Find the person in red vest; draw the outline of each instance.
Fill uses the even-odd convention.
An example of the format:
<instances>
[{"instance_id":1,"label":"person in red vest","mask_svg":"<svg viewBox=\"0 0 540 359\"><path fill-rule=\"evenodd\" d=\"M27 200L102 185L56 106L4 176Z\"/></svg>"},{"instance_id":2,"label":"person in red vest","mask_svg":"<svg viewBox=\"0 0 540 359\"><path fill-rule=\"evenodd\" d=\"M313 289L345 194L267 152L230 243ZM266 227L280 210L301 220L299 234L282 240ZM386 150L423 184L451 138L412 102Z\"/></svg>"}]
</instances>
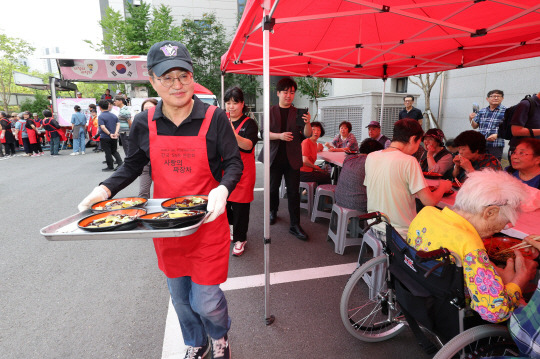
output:
<instances>
[{"instance_id":1,"label":"person in red vest","mask_svg":"<svg viewBox=\"0 0 540 359\"><path fill-rule=\"evenodd\" d=\"M235 136L225 112L218 108L204 103L194 96L193 70L191 57L184 44L174 41L165 41L154 44L150 49L147 58L149 81L161 99L157 106L136 115L130 133L130 150L124 164L90 193L79 205L79 210L85 210L94 203L114 196L138 177L147 163L151 163L155 198L169 198L193 194L208 195L207 209L209 216L194 234L178 238L153 238L160 269L165 273L172 301L180 321L184 342L188 346L186 358L203 358L211 348L214 359L230 359L230 348L227 335L230 325L227 302L219 284L227 280L230 243L230 232L225 211L227 198L241 178L243 166Z\"/></svg>"},{"instance_id":2,"label":"person in red vest","mask_svg":"<svg viewBox=\"0 0 540 359\"><path fill-rule=\"evenodd\" d=\"M230 226L232 230L232 239L234 243L234 247L232 253L235 257L243 254L247 240L247 233L249 224L250 204L254 198L253 192L256 178L256 173L254 151L255 146L258 140L258 127L256 122L252 119L243 114L245 105L243 92L240 88L235 87L226 91L224 97L225 104L238 145L244 168L242 176L234 191L230 195L227 202L227 215Z\"/></svg>"},{"instance_id":3,"label":"person in red vest","mask_svg":"<svg viewBox=\"0 0 540 359\"><path fill-rule=\"evenodd\" d=\"M50 142L50 150L51 156L55 156L59 155L60 141L61 136L59 132L60 126L56 120L52 118L52 112L49 110L43 110L42 113L44 117L42 123Z\"/></svg>"},{"instance_id":4,"label":"person in red vest","mask_svg":"<svg viewBox=\"0 0 540 359\"><path fill-rule=\"evenodd\" d=\"M102 95L100 99L103 100L112 100L112 95L110 93L110 89L106 89L104 94Z\"/></svg>"}]
</instances>

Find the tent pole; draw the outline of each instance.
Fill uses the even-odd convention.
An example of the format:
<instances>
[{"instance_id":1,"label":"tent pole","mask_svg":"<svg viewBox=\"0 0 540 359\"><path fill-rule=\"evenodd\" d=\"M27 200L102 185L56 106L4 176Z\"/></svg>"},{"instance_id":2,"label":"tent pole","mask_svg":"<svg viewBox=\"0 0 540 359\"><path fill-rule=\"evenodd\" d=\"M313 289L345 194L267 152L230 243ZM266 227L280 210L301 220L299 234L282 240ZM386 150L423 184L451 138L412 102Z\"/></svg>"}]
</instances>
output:
<instances>
[{"instance_id":1,"label":"tent pole","mask_svg":"<svg viewBox=\"0 0 540 359\"><path fill-rule=\"evenodd\" d=\"M270 226L269 222L270 204L270 138L269 134L270 116L270 97L269 52L269 41L271 26L266 26L266 21L271 19L267 18L270 7L270 0L264 0L263 25L263 87L264 91L263 98L263 121L264 175L264 259L265 281L265 324L270 325L274 322L275 318L270 312L270 245L271 241L270 236Z\"/></svg>"},{"instance_id":2,"label":"tent pole","mask_svg":"<svg viewBox=\"0 0 540 359\"><path fill-rule=\"evenodd\" d=\"M386 82L386 78L383 78L383 88L381 100L381 110L380 114L379 123L382 124L383 117L384 105L385 94Z\"/></svg>"},{"instance_id":3,"label":"tent pole","mask_svg":"<svg viewBox=\"0 0 540 359\"><path fill-rule=\"evenodd\" d=\"M225 112L224 95L224 77L225 73L223 71L221 74L221 107Z\"/></svg>"}]
</instances>

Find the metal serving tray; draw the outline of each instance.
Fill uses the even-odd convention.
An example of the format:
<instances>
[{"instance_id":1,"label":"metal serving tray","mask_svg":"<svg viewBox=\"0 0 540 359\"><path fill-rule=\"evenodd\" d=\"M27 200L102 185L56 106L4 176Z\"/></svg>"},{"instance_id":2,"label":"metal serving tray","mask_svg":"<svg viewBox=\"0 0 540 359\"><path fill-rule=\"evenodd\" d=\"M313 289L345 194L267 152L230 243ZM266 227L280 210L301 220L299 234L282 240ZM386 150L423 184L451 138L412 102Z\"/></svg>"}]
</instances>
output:
<instances>
[{"instance_id":1,"label":"metal serving tray","mask_svg":"<svg viewBox=\"0 0 540 359\"><path fill-rule=\"evenodd\" d=\"M125 231L91 232L80 229L77 224L82 219L92 214L91 210L87 210L68 217L43 228L40 230L40 234L44 236L47 240L54 241L89 240L135 239L144 238L149 239L159 237L179 237L191 235L197 230L206 218L206 216L195 224L187 227L170 229L153 229L144 225L139 222L138 226L134 229ZM149 213L164 211L160 204L166 199L149 199L146 206L142 207Z\"/></svg>"}]
</instances>

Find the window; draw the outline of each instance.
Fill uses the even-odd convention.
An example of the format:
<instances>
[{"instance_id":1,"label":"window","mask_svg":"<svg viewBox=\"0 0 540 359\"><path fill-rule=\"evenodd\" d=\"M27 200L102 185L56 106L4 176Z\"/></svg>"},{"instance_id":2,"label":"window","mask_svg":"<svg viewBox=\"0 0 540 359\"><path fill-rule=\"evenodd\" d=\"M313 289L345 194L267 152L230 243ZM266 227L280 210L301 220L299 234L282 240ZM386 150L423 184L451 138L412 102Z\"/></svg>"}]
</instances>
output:
<instances>
[{"instance_id":1,"label":"window","mask_svg":"<svg viewBox=\"0 0 540 359\"><path fill-rule=\"evenodd\" d=\"M396 81L396 93L405 93L407 92L408 78L406 77L402 78L398 78Z\"/></svg>"},{"instance_id":2,"label":"window","mask_svg":"<svg viewBox=\"0 0 540 359\"><path fill-rule=\"evenodd\" d=\"M240 20L243 14L246 4L246 0L237 0L237 5L238 17L238 21Z\"/></svg>"}]
</instances>

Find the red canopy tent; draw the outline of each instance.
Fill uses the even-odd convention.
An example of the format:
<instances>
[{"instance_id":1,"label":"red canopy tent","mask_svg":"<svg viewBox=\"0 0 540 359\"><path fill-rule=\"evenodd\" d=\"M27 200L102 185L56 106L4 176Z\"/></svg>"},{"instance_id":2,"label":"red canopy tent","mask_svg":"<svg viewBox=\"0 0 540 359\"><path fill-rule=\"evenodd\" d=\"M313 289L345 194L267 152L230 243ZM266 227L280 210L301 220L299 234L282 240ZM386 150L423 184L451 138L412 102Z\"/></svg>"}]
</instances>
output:
<instances>
[{"instance_id":1,"label":"red canopy tent","mask_svg":"<svg viewBox=\"0 0 540 359\"><path fill-rule=\"evenodd\" d=\"M264 85L264 147L269 147L269 75L307 76L337 78L393 78L540 56L540 2L536 0L311 0L248 0L244 13L229 49L222 57L221 68L222 72L263 75ZM266 323L271 324L274 319L269 313L269 245L270 241L269 212L269 151L265 151L264 201L265 273L265 309Z\"/></svg>"},{"instance_id":2,"label":"red canopy tent","mask_svg":"<svg viewBox=\"0 0 540 359\"><path fill-rule=\"evenodd\" d=\"M337 78L393 78L533 57L540 55L540 3L536 0L495 1L489 0L374 0L370 1L354 0L279 0L271 2L277 5L272 16L275 22L270 40L270 75L311 76ZM235 36L229 49L222 57L222 71L233 73L262 74L263 57L261 24L263 17L263 0L249 0Z\"/></svg>"}]
</instances>

